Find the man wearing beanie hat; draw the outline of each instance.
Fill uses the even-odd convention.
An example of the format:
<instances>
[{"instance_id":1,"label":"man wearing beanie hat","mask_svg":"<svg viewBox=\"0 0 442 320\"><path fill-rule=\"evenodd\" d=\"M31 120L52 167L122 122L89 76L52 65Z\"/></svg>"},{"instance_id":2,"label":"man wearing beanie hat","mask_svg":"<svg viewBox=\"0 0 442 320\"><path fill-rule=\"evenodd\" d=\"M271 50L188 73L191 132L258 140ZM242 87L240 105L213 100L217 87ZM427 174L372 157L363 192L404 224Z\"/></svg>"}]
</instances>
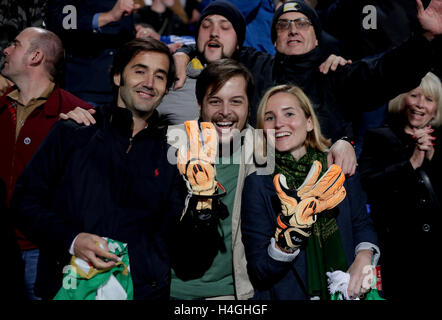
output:
<instances>
[{"instance_id":1,"label":"man wearing beanie hat","mask_svg":"<svg viewBox=\"0 0 442 320\"><path fill-rule=\"evenodd\" d=\"M223 0L218 0L211 3L204 8L198 21L195 28L195 38L197 50L197 56L187 64L186 73L186 81L181 89L174 91L170 91L158 108L162 124L167 125L181 124L188 120L192 120L198 118L199 112L197 101L195 95L195 89L196 79L206 64L221 58L238 58L239 52L245 39L246 25L245 19L241 13L234 5L227 1ZM177 52L174 56L175 59L184 58L186 64L188 60L187 55Z\"/></svg>"},{"instance_id":2,"label":"man wearing beanie hat","mask_svg":"<svg viewBox=\"0 0 442 320\"><path fill-rule=\"evenodd\" d=\"M271 32L271 38L273 43L275 43L277 37L276 30L276 24L280 16L288 12L298 12L306 16L311 23L313 27L315 35L320 35L322 30L321 29L320 21L318 16L315 10L306 3L302 1L288 1L277 8L274 14L272 23Z\"/></svg>"},{"instance_id":3,"label":"man wearing beanie hat","mask_svg":"<svg viewBox=\"0 0 442 320\"><path fill-rule=\"evenodd\" d=\"M206 43L203 41L198 42L199 34L202 32L206 31L208 25L207 21L214 15L221 16L228 21L229 21L236 34L237 41L233 51L231 47L229 52L220 52L221 56L217 57L220 58L232 57L235 50L241 48L245 38L246 26L245 19L239 10L231 3L225 0L219 0L211 3L203 10L195 28L196 32L195 39L199 52L203 54L205 59L209 62L216 60L204 53ZM226 28L231 27L220 24L221 28ZM203 28L201 29L202 22L206 22Z\"/></svg>"},{"instance_id":4,"label":"man wearing beanie hat","mask_svg":"<svg viewBox=\"0 0 442 320\"><path fill-rule=\"evenodd\" d=\"M249 81L252 76L246 68L224 57L237 57L244 41L246 25L243 16L237 8L226 0L212 2L201 12L201 16L196 25L197 56L187 66L187 78L183 87L176 91L169 91L168 96L159 107L163 113L166 109L175 117L183 115L181 119L175 118L175 125L169 127L168 136L174 141L174 131L183 130L183 121L198 119L201 111L201 119L212 122L221 137L216 121L229 121L233 123L229 129L221 129L222 133L231 130L254 130L246 125L250 99L253 94L253 81ZM186 265L184 270L179 266L172 270L171 295L172 299L235 299L244 300L253 297L253 287L247 275L246 264L240 229L240 207L241 197L236 195L241 193L241 187L245 179L245 165L238 166L234 163L224 164L224 160L216 165L216 177L226 188L226 196L222 198L228 212L228 218L220 219L216 231L209 227L199 232L192 227L193 219L190 224L182 222L180 229L184 237L177 236L180 240L179 251L184 253ZM200 89L204 86L210 88L219 86L216 96L224 92L229 97L224 97L227 101L234 98L247 102L234 105L235 111L226 112L227 116L223 115L224 111L209 113L207 98L209 89ZM217 251L209 265L205 261L187 262L192 260L190 250L199 252L204 261L207 257L212 257L212 248ZM214 242L208 252L200 247L202 242L215 238L220 248ZM199 95L198 102L196 96L197 81L200 91L204 91L203 96ZM186 112L194 108L192 119ZM227 82L216 80L215 74ZM196 81L202 71L203 78ZM222 230L222 236L218 234L218 230ZM197 243L193 243L196 233ZM189 266L192 270L188 271Z\"/></svg>"}]
</instances>

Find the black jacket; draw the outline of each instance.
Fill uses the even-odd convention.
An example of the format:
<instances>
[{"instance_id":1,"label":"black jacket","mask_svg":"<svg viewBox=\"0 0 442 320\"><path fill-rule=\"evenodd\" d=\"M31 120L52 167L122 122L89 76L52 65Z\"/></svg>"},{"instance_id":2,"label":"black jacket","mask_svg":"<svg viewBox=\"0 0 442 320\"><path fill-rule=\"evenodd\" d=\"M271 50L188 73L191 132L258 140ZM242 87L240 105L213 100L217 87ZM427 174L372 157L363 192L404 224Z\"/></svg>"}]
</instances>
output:
<instances>
[{"instance_id":1,"label":"black jacket","mask_svg":"<svg viewBox=\"0 0 442 320\"><path fill-rule=\"evenodd\" d=\"M360 60L339 68L334 72L330 72L326 75L319 72L319 65L328 58L317 47L305 55L288 56L278 53L274 57L250 48L244 48L241 53L240 61L250 69L254 76L256 87L250 117L250 122L253 127L256 123L256 112L260 101L266 90L275 85L288 83L292 83L301 87L313 103L317 115L324 135L334 141L345 135L351 135L357 127L361 112L374 110L399 94L410 90L418 86L422 78L438 60L435 51L437 40L430 42L418 34L402 45L374 58Z\"/></svg>"},{"instance_id":2,"label":"black jacket","mask_svg":"<svg viewBox=\"0 0 442 320\"><path fill-rule=\"evenodd\" d=\"M18 180L11 206L17 210L16 222L19 229L41 249L37 283L37 292L44 297L51 298L61 286L62 267L68 263L68 250L75 236L82 231L128 243L131 270L135 299L169 298L170 267L168 249L166 245L167 233L177 220L183 208L185 194L181 194L183 183L176 167L167 160L168 147L165 130L155 126L159 116L156 112L150 117L148 126L132 138L132 115L129 110L116 107L106 107L97 109L97 124L92 126L81 126L71 121L59 121L55 125Z\"/></svg>"},{"instance_id":3,"label":"black jacket","mask_svg":"<svg viewBox=\"0 0 442 320\"><path fill-rule=\"evenodd\" d=\"M248 265L249 276L255 289L254 299L263 300L303 300L308 299L307 286L307 261L306 252L303 248L293 262L281 262L270 257L268 253L268 247L276 229L276 218L281 205L276 193L271 176L251 174L246 180L243 191L243 204L241 213L242 221L242 234ZM366 195L362 190L359 180L359 175L357 174L346 180L344 185L347 191L347 196L334 211L336 215L336 220L349 267L353 263L356 246L363 242L367 242L376 245L378 244L377 237L372 221L366 210Z\"/></svg>"},{"instance_id":4,"label":"black jacket","mask_svg":"<svg viewBox=\"0 0 442 320\"><path fill-rule=\"evenodd\" d=\"M318 11L321 21L322 27L339 40L342 45L342 53L345 58L354 60L358 60L365 57L380 53L394 46L400 45L404 41L409 38L413 32L421 32L421 28L417 17L416 0L337 0L327 8ZM364 26L367 20L371 23L370 28ZM376 17L376 25L374 20L370 19L373 13ZM429 1L423 1L425 7L427 6Z\"/></svg>"},{"instance_id":5,"label":"black jacket","mask_svg":"<svg viewBox=\"0 0 442 320\"><path fill-rule=\"evenodd\" d=\"M134 24L144 24L149 25L158 33L165 36L170 35L192 35L188 27L179 16L174 13L171 9L167 8L165 12L161 13L156 12L152 10L150 6L144 6L136 11L134 14Z\"/></svg>"},{"instance_id":6,"label":"black jacket","mask_svg":"<svg viewBox=\"0 0 442 320\"><path fill-rule=\"evenodd\" d=\"M409 160L413 152L415 144L412 138L403 131L404 125L390 122L390 126L374 129L367 131L362 154L359 160L359 165L363 186L367 192L372 215L379 234L380 247L383 253L380 260L384 291L387 298L410 298L409 292L417 293L412 298L429 298L438 296L442 282L439 276L439 266L433 262L437 254L437 244L442 243L442 220L441 216L442 186L440 177L442 177L440 136L440 128L435 130L433 136L438 137L435 141L435 152L431 161L425 160L423 166L414 170ZM424 181L426 175L429 179L430 184L434 192L434 197Z\"/></svg>"}]
</instances>

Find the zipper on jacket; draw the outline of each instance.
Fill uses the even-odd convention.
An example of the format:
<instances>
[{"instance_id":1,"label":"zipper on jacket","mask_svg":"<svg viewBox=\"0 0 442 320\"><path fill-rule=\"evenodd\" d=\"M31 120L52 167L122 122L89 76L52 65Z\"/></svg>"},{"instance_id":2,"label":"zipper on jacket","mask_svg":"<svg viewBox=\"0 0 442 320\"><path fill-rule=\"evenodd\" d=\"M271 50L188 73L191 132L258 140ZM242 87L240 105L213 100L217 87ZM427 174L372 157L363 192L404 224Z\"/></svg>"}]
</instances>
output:
<instances>
[{"instance_id":1,"label":"zipper on jacket","mask_svg":"<svg viewBox=\"0 0 442 320\"><path fill-rule=\"evenodd\" d=\"M126 153L127 155L130 151L132 147L133 143L133 138L132 136L129 140L129 145L126 151Z\"/></svg>"}]
</instances>

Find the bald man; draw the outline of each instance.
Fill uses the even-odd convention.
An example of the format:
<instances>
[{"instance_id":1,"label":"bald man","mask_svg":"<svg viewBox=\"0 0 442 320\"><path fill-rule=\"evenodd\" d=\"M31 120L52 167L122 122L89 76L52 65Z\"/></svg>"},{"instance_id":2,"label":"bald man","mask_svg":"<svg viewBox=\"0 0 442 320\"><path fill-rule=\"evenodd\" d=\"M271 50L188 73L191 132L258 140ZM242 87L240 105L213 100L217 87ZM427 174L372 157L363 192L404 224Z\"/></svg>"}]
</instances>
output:
<instances>
[{"instance_id":1,"label":"bald man","mask_svg":"<svg viewBox=\"0 0 442 320\"><path fill-rule=\"evenodd\" d=\"M64 55L64 50L61 40L52 32L44 29L31 27L24 29L3 52L5 56L5 62L0 74L14 84L0 97L0 141L2 157L0 157L0 177L6 185L8 205L18 177L52 126L58 119L59 112L68 112L78 105L88 109L92 106L60 88L56 83L57 69ZM39 252L36 246L26 239L16 230L17 239L25 265L25 283L29 299L36 299L33 290ZM11 215L6 215L5 219L12 219Z\"/></svg>"}]
</instances>

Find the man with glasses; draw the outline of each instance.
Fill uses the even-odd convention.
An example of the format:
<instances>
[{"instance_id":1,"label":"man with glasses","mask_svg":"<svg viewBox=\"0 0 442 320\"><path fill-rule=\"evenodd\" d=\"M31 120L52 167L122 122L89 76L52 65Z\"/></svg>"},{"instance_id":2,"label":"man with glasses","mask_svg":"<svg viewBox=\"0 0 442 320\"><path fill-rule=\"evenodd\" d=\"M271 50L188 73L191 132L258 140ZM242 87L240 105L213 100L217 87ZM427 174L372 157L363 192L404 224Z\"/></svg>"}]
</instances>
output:
<instances>
[{"instance_id":1,"label":"man with glasses","mask_svg":"<svg viewBox=\"0 0 442 320\"><path fill-rule=\"evenodd\" d=\"M422 77L436 64L437 55L435 49L440 41L436 35L442 34L442 0L432 0L425 10L421 2L417 0L418 6L418 18L423 30L422 34L415 35L402 45L375 58L361 60L345 66L335 72L324 75L317 68L323 60L321 28L317 12L303 1L287 1L275 11L271 32L271 37L277 52L273 57L249 48L242 49L240 60L253 72L256 86L254 98L252 102L251 125L256 122L256 110L260 99L268 88L277 84L294 83L302 88L313 102L324 135L348 150L350 144L341 139L349 140L353 132L362 111L374 110L400 93L418 86ZM354 173L356 166L356 156L349 157L347 152L329 153L329 160L341 166L346 175ZM333 154L340 154L338 160ZM336 144L331 148L337 148Z\"/></svg>"}]
</instances>

